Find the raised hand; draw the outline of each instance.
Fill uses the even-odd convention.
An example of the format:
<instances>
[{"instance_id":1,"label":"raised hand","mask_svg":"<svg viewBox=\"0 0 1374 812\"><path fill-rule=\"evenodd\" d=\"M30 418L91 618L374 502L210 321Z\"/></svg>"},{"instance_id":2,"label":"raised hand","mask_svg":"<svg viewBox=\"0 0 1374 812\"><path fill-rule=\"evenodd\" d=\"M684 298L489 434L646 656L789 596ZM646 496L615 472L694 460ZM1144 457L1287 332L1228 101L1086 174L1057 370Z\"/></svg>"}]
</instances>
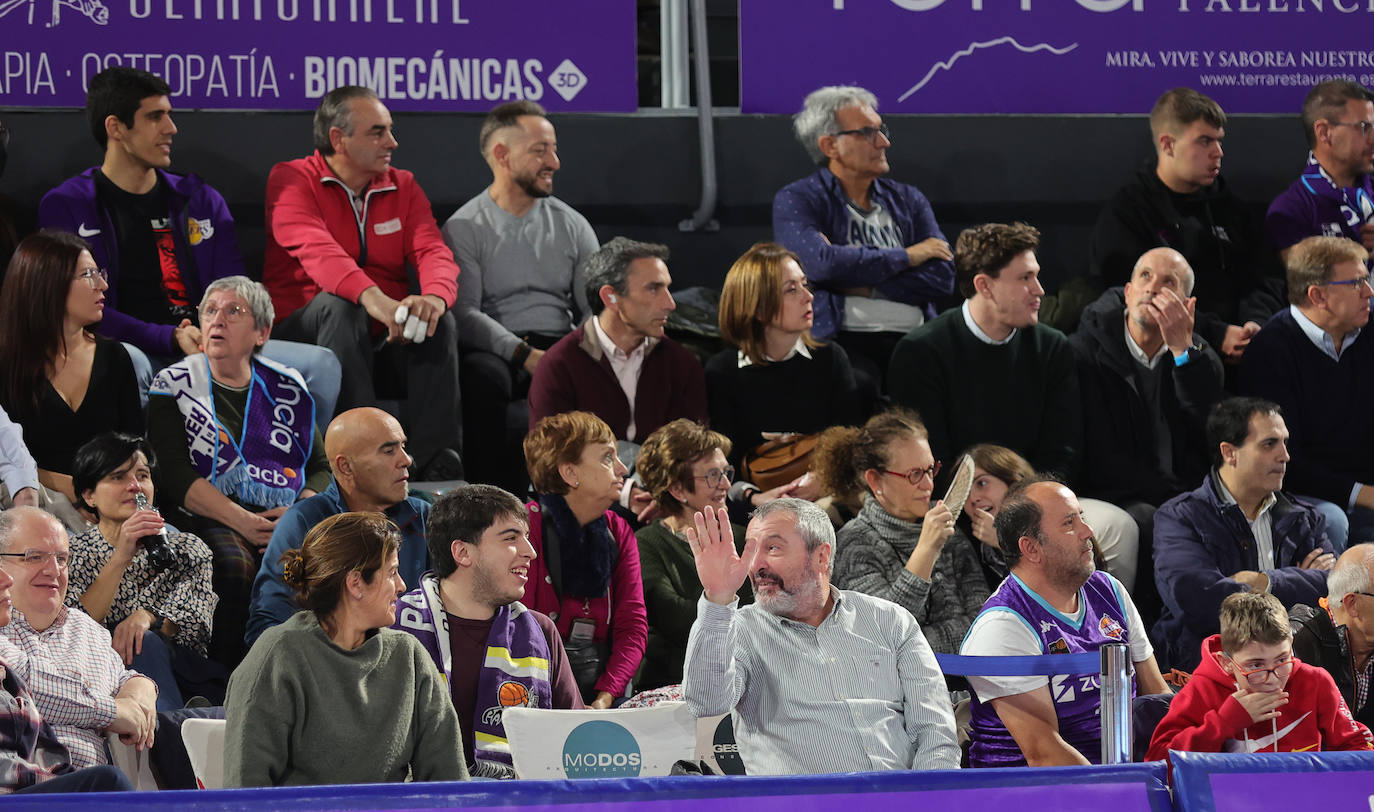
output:
<instances>
[{"instance_id":1,"label":"raised hand","mask_svg":"<svg viewBox=\"0 0 1374 812\"><path fill-rule=\"evenodd\" d=\"M753 538L747 540L742 556L737 553L727 510L723 507L694 514L694 526L687 528L686 535L695 559L698 576L708 600L721 605L730 605L751 570L757 555L757 540Z\"/></svg>"}]
</instances>

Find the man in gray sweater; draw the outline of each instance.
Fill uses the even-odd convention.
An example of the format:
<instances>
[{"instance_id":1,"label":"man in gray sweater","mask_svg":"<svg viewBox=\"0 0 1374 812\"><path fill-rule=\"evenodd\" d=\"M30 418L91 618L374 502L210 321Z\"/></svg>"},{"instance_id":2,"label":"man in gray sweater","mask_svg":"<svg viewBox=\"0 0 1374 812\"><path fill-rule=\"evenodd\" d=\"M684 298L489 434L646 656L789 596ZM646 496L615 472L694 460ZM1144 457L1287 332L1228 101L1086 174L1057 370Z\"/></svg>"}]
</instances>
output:
<instances>
[{"instance_id":1,"label":"man in gray sweater","mask_svg":"<svg viewBox=\"0 0 1374 812\"><path fill-rule=\"evenodd\" d=\"M492 184L458 209L443 226L443 234L464 274L455 305L459 328L461 381L469 395L464 398L465 458L469 480L496 483L518 494L526 487L523 458L518 447L506 447L506 405L526 398L532 374L546 349L573 329L589 311L581 275L583 263L598 247L597 238L586 218L552 194L554 173L560 168L555 131L541 106L528 100L499 105L489 113L480 131L480 149L493 174ZM512 423L523 428L525 419Z\"/></svg>"}]
</instances>

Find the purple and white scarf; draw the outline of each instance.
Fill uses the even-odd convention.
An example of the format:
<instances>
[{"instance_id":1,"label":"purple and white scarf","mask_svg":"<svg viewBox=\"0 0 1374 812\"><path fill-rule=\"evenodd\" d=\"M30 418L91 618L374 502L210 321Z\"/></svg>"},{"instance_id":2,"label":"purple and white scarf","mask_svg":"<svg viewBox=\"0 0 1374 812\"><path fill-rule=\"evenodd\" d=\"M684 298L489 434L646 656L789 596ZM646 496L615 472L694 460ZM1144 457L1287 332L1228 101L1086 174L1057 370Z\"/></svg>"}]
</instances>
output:
<instances>
[{"instance_id":1,"label":"purple and white scarf","mask_svg":"<svg viewBox=\"0 0 1374 812\"><path fill-rule=\"evenodd\" d=\"M298 371L256 355L251 362L251 378L240 437L233 437L218 420L208 357L196 353L160 371L150 388L150 396L172 396L183 417L192 467L219 491L243 505L270 508L293 505L305 484L305 466L313 449L314 403Z\"/></svg>"}]
</instances>

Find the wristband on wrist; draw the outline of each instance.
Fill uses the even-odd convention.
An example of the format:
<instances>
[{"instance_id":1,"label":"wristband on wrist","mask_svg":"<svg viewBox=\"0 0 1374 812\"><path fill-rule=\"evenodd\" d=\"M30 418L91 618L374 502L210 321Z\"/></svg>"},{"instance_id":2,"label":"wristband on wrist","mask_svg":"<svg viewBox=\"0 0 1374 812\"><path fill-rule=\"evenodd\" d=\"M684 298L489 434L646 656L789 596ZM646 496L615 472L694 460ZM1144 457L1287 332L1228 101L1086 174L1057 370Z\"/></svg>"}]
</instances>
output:
<instances>
[{"instance_id":1,"label":"wristband on wrist","mask_svg":"<svg viewBox=\"0 0 1374 812\"><path fill-rule=\"evenodd\" d=\"M530 355L533 349L531 345L526 342L522 341L512 355L509 363L511 367L518 368L522 366Z\"/></svg>"}]
</instances>

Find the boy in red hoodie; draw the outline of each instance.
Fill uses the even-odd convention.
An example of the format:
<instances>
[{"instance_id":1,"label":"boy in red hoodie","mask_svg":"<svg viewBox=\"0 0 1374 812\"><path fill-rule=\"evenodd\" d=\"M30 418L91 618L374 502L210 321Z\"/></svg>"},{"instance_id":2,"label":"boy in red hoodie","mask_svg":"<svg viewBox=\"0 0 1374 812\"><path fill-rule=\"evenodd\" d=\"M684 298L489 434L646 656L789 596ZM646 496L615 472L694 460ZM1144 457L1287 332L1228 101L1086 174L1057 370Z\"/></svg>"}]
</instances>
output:
<instances>
[{"instance_id":1,"label":"boy in red hoodie","mask_svg":"<svg viewBox=\"0 0 1374 812\"><path fill-rule=\"evenodd\" d=\"M1221 633L1203 641L1201 663L1183 689L1173 698L1169 710L1154 732L1146 759L1166 759L1169 750L1208 752L1295 752L1325 750L1374 750L1374 738L1364 725L1355 721L1327 671L1303 663L1292 656L1292 634L1282 602L1268 593L1242 592L1229 595L1222 603L1220 615Z\"/></svg>"}]
</instances>

